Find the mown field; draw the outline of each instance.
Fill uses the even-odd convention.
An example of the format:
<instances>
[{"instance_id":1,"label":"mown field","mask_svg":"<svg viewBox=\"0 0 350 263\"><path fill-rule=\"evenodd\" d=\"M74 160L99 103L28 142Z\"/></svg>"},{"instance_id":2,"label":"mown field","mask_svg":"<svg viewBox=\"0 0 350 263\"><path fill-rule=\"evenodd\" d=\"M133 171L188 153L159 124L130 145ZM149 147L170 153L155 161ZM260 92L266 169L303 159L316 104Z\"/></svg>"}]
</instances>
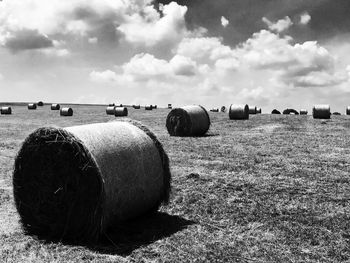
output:
<instances>
[{"instance_id":1,"label":"mown field","mask_svg":"<svg viewBox=\"0 0 350 263\"><path fill-rule=\"evenodd\" d=\"M13 115L0 115L0 262L291 262L350 262L350 116L334 116L329 120L315 120L310 116L283 116L264 114L252 116L246 121L229 121L227 113L210 113L212 125L207 136L192 138L169 137L165 127L165 120L169 110L161 109L150 111L129 109L129 117L141 121L155 132L169 156L173 178L171 200L167 207L162 207L159 213L117 226L107 233L107 238L94 245L48 243L23 234L19 222L19 217L14 206L12 190L12 173L15 156L24 138L36 128L46 125L65 127L74 125L109 121L116 117L106 115L104 106L74 106L74 117L61 117L46 105L30 112L23 106L13 106Z\"/></svg>"}]
</instances>

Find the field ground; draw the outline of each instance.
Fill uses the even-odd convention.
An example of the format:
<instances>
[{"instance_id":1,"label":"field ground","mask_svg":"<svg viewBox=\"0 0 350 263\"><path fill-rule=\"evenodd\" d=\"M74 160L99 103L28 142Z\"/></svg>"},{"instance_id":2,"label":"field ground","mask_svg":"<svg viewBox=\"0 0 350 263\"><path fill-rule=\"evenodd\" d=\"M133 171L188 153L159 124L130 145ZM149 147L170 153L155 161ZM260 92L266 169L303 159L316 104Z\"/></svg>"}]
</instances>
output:
<instances>
[{"instance_id":1,"label":"field ground","mask_svg":"<svg viewBox=\"0 0 350 263\"><path fill-rule=\"evenodd\" d=\"M13 115L0 115L0 262L7 262L204 262L350 262L350 116L334 116L329 120L315 120L310 116L283 116L265 114L253 116L247 121L230 121L225 113L210 113L212 124L208 136L192 138L169 137L165 127L165 120L169 110L161 109L150 111L129 109L129 117L141 121L155 132L169 156L173 175L171 200L169 206L161 208L161 213L130 222L107 233L107 239L90 247L75 245L43 242L22 232L19 222L19 217L14 207L11 181L14 159L23 139L34 129L45 125L66 126L112 120L116 117L106 115L104 106L74 106L74 117L61 117L46 106L30 112L23 106L13 106Z\"/></svg>"}]
</instances>

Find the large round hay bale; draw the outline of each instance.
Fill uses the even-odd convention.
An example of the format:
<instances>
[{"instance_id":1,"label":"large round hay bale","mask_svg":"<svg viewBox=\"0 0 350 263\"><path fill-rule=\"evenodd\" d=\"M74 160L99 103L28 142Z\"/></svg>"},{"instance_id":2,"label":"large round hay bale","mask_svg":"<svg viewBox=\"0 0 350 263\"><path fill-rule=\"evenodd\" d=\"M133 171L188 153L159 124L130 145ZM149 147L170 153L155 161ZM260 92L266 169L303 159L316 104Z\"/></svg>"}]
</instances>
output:
<instances>
[{"instance_id":1,"label":"large round hay bale","mask_svg":"<svg viewBox=\"0 0 350 263\"><path fill-rule=\"evenodd\" d=\"M257 114L257 107L255 106L249 106L249 114Z\"/></svg>"},{"instance_id":2,"label":"large round hay bale","mask_svg":"<svg viewBox=\"0 0 350 263\"><path fill-rule=\"evenodd\" d=\"M332 115L336 115L340 116L342 114L339 112L333 112Z\"/></svg>"},{"instance_id":3,"label":"large round hay bale","mask_svg":"<svg viewBox=\"0 0 350 263\"><path fill-rule=\"evenodd\" d=\"M229 110L229 118L232 119L242 120L243 119L249 119L249 106L246 104L231 104Z\"/></svg>"},{"instance_id":4,"label":"large round hay bale","mask_svg":"<svg viewBox=\"0 0 350 263\"><path fill-rule=\"evenodd\" d=\"M180 108L175 108L170 111L167 117L166 122L166 126L168 131L171 136L200 136L205 134L208 130L210 126L210 119L208 113L205 108L199 105L193 105L189 106L185 106Z\"/></svg>"},{"instance_id":5,"label":"large round hay bale","mask_svg":"<svg viewBox=\"0 0 350 263\"><path fill-rule=\"evenodd\" d=\"M114 115L117 117L126 116L128 115L128 109L125 107L115 107Z\"/></svg>"},{"instance_id":6,"label":"large round hay bale","mask_svg":"<svg viewBox=\"0 0 350 263\"><path fill-rule=\"evenodd\" d=\"M168 109L172 109L172 104L168 104Z\"/></svg>"},{"instance_id":7,"label":"large round hay bale","mask_svg":"<svg viewBox=\"0 0 350 263\"><path fill-rule=\"evenodd\" d=\"M108 106L106 109L106 114L109 115L114 115L115 114L115 110L116 106Z\"/></svg>"},{"instance_id":8,"label":"large round hay bale","mask_svg":"<svg viewBox=\"0 0 350 263\"><path fill-rule=\"evenodd\" d=\"M350 106L347 106L346 111L346 115L350 115Z\"/></svg>"},{"instance_id":9,"label":"large round hay bale","mask_svg":"<svg viewBox=\"0 0 350 263\"><path fill-rule=\"evenodd\" d=\"M60 116L73 116L73 109L69 107L64 107L66 108L62 108L60 111Z\"/></svg>"},{"instance_id":10,"label":"large round hay bale","mask_svg":"<svg viewBox=\"0 0 350 263\"><path fill-rule=\"evenodd\" d=\"M283 113L283 114L288 115L292 114L297 115L299 115L299 112L294 109L290 109L288 108L284 110Z\"/></svg>"},{"instance_id":11,"label":"large round hay bale","mask_svg":"<svg viewBox=\"0 0 350 263\"><path fill-rule=\"evenodd\" d=\"M313 108L313 118L316 119L329 119L331 115L330 105L323 105L319 104L321 105L314 105Z\"/></svg>"},{"instance_id":12,"label":"large round hay bale","mask_svg":"<svg viewBox=\"0 0 350 263\"><path fill-rule=\"evenodd\" d=\"M35 103L29 103L28 106L29 111L30 110L34 110L37 109L37 104Z\"/></svg>"},{"instance_id":13,"label":"large round hay bale","mask_svg":"<svg viewBox=\"0 0 350 263\"><path fill-rule=\"evenodd\" d=\"M140 109L141 107L139 104L137 105L133 105L133 108L136 109Z\"/></svg>"},{"instance_id":14,"label":"large round hay bale","mask_svg":"<svg viewBox=\"0 0 350 263\"><path fill-rule=\"evenodd\" d=\"M37 104L37 106L41 106L40 107L44 106L44 103L41 101L40 100Z\"/></svg>"},{"instance_id":15,"label":"large round hay bale","mask_svg":"<svg viewBox=\"0 0 350 263\"><path fill-rule=\"evenodd\" d=\"M51 110L59 110L60 108L60 104L51 104Z\"/></svg>"},{"instance_id":16,"label":"large round hay bale","mask_svg":"<svg viewBox=\"0 0 350 263\"><path fill-rule=\"evenodd\" d=\"M240 105L235 104L231 104L230 108L229 109L229 118L235 120L242 120L249 119L249 106L246 104L238 104Z\"/></svg>"},{"instance_id":17,"label":"large round hay bale","mask_svg":"<svg viewBox=\"0 0 350 263\"><path fill-rule=\"evenodd\" d=\"M171 179L168 158L162 146L153 133L139 123L123 122L113 122L92 124L63 128L39 128L27 137L16 157L13 176L13 184L15 204L20 216L22 225L27 233L50 239L84 241L94 241L110 227L115 226L121 222L158 209L161 203L167 203L169 198L170 184Z\"/></svg>"},{"instance_id":18,"label":"large round hay bale","mask_svg":"<svg viewBox=\"0 0 350 263\"><path fill-rule=\"evenodd\" d=\"M152 110L153 109L152 105L146 105L145 108L145 110Z\"/></svg>"},{"instance_id":19,"label":"large round hay bale","mask_svg":"<svg viewBox=\"0 0 350 263\"><path fill-rule=\"evenodd\" d=\"M257 114L261 114L262 113L262 109L261 108L257 108L256 112Z\"/></svg>"},{"instance_id":20,"label":"large round hay bale","mask_svg":"<svg viewBox=\"0 0 350 263\"><path fill-rule=\"evenodd\" d=\"M108 108L109 107L115 106L115 103L112 103L108 104Z\"/></svg>"},{"instance_id":21,"label":"large round hay bale","mask_svg":"<svg viewBox=\"0 0 350 263\"><path fill-rule=\"evenodd\" d=\"M281 114L281 112L276 109L273 109L271 113L272 114Z\"/></svg>"},{"instance_id":22,"label":"large round hay bale","mask_svg":"<svg viewBox=\"0 0 350 263\"><path fill-rule=\"evenodd\" d=\"M155 109L157 109L157 105L153 105L151 106Z\"/></svg>"},{"instance_id":23,"label":"large round hay bale","mask_svg":"<svg viewBox=\"0 0 350 263\"><path fill-rule=\"evenodd\" d=\"M4 106L0 108L0 113L4 115L8 115L12 114L12 108L8 106Z\"/></svg>"},{"instance_id":24,"label":"large round hay bale","mask_svg":"<svg viewBox=\"0 0 350 263\"><path fill-rule=\"evenodd\" d=\"M299 113L301 114L299 115L307 115L308 113L309 112L305 109L301 109Z\"/></svg>"}]
</instances>

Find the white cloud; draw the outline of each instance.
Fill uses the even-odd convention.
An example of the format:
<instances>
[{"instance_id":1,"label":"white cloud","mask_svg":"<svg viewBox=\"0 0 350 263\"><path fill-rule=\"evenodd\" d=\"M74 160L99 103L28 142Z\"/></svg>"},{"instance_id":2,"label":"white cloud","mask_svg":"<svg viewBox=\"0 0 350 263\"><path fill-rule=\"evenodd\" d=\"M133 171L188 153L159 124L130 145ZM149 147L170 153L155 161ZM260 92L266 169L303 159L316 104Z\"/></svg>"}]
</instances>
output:
<instances>
[{"instance_id":1,"label":"white cloud","mask_svg":"<svg viewBox=\"0 0 350 263\"><path fill-rule=\"evenodd\" d=\"M309 23L311 19L311 15L310 17L309 13L306 12L300 15L300 19L299 23L303 25L305 25Z\"/></svg>"},{"instance_id":2,"label":"white cloud","mask_svg":"<svg viewBox=\"0 0 350 263\"><path fill-rule=\"evenodd\" d=\"M0 81L4 79L4 77L0 72Z\"/></svg>"},{"instance_id":3,"label":"white cloud","mask_svg":"<svg viewBox=\"0 0 350 263\"><path fill-rule=\"evenodd\" d=\"M284 31L288 29L289 27L293 25L293 23L289 17L287 15L285 18L281 19L274 23L270 21L270 20L265 17L262 18L262 21L267 24L268 28L271 30L279 33Z\"/></svg>"},{"instance_id":4,"label":"white cloud","mask_svg":"<svg viewBox=\"0 0 350 263\"><path fill-rule=\"evenodd\" d=\"M98 82L113 82L118 80L118 77L116 73L110 70L108 70L100 72L96 71L92 71L89 76L91 81Z\"/></svg>"},{"instance_id":5,"label":"white cloud","mask_svg":"<svg viewBox=\"0 0 350 263\"><path fill-rule=\"evenodd\" d=\"M221 23L224 28L226 28L229 24L229 20L223 16L221 16Z\"/></svg>"}]
</instances>

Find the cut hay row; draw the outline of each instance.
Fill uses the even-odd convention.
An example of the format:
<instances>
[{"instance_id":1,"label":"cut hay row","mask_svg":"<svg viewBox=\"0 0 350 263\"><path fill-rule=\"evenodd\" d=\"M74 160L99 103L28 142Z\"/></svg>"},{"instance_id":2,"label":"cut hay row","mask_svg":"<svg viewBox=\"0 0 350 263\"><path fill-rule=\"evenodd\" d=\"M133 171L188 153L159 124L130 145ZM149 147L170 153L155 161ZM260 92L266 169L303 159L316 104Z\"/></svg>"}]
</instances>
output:
<instances>
[{"instance_id":1,"label":"cut hay row","mask_svg":"<svg viewBox=\"0 0 350 263\"><path fill-rule=\"evenodd\" d=\"M208 114L204 107L197 105L193 105L189 106L185 106L180 108L175 108L171 110L167 116L166 121L166 127L168 131L171 136L201 136L205 134L209 130L210 124L210 119Z\"/></svg>"},{"instance_id":2,"label":"cut hay row","mask_svg":"<svg viewBox=\"0 0 350 263\"><path fill-rule=\"evenodd\" d=\"M161 144L153 133L139 123L119 122L100 123L64 128L45 127L37 129L26 138L15 160L15 167L13 175L13 184L15 204L20 216L22 226L27 233L51 240L96 241L105 231L108 227L115 226L120 222L130 219L151 211L156 211L161 203L167 203L169 198L170 184L171 178L168 158Z\"/></svg>"},{"instance_id":3,"label":"cut hay row","mask_svg":"<svg viewBox=\"0 0 350 263\"><path fill-rule=\"evenodd\" d=\"M114 111L114 115L117 117L123 117L128 115L128 109L125 107L115 107Z\"/></svg>"},{"instance_id":4,"label":"cut hay row","mask_svg":"<svg viewBox=\"0 0 350 263\"><path fill-rule=\"evenodd\" d=\"M329 119L331 115L330 105L323 105L319 104L321 105L314 105L312 110L313 118L316 119Z\"/></svg>"},{"instance_id":5,"label":"cut hay row","mask_svg":"<svg viewBox=\"0 0 350 263\"><path fill-rule=\"evenodd\" d=\"M0 108L0 114L4 115L8 115L12 114L12 108L8 106L4 106Z\"/></svg>"},{"instance_id":6,"label":"cut hay row","mask_svg":"<svg viewBox=\"0 0 350 263\"><path fill-rule=\"evenodd\" d=\"M73 109L69 107L63 107L65 108L61 108L60 112L60 116L73 116Z\"/></svg>"},{"instance_id":7,"label":"cut hay row","mask_svg":"<svg viewBox=\"0 0 350 263\"><path fill-rule=\"evenodd\" d=\"M229 109L229 118L232 120L244 120L249 119L249 106L246 104L238 104L240 105L235 104L231 104L230 108Z\"/></svg>"}]
</instances>

